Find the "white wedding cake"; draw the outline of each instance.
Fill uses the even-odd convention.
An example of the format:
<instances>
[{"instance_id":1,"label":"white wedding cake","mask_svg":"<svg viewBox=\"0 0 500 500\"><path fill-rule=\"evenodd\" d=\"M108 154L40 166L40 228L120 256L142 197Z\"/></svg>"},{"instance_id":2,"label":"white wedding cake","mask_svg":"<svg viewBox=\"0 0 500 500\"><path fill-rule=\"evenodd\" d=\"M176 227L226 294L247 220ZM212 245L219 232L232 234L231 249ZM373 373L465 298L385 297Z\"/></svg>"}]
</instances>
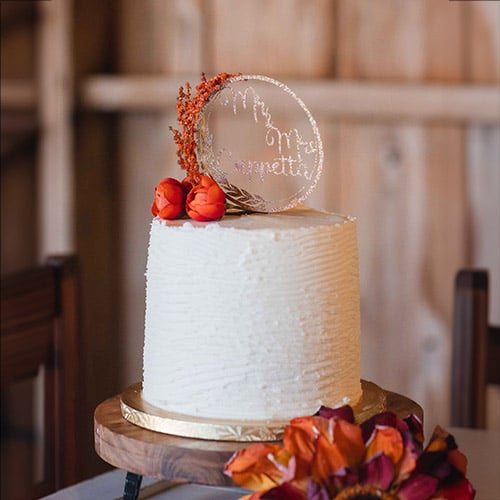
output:
<instances>
[{"instance_id":1,"label":"white wedding cake","mask_svg":"<svg viewBox=\"0 0 500 500\"><path fill-rule=\"evenodd\" d=\"M362 394L360 376L360 306L359 275L356 223L353 218L302 208L296 208L282 213L227 216L216 222L152 219L146 276L147 282L142 396L147 403L176 414L220 420L257 421L287 420L302 415L313 415L321 405L333 407L345 404L356 405Z\"/></svg>"}]
</instances>

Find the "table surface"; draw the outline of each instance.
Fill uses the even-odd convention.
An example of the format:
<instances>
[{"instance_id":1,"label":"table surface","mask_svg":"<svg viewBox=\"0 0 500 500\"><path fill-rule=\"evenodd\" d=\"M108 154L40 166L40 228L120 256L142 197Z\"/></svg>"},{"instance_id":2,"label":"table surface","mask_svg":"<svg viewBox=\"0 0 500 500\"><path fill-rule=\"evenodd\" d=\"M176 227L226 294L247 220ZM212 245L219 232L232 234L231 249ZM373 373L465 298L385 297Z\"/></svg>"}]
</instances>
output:
<instances>
[{"instance_id":1,"label":"table surface","mask_svg":"<svg viewBox=\"0 0 500 500\"><path fill-rule=\"evenodd\" d=\"M144 477L140 493L140 499L163 500L236 500L247 494L248 491L238 487L209 486L193 484L171 483L152 478ZM91 499L122 500L123 488L125 482L126 472L122 470L113 470L64 489L43 498L43 500L86 500Z\"/></svg>"},{"instance_id":2,"label":"table surface","mask_svg":"<svg viewBox=\"0 0 500 500\"><path fill-rule=\"evenodd\" d=\"M120 395L102 402L97 408L94 415L95 439L95 448L98 455L104 460L117 468L145 476L162 479L188 482L214 486L233 486L232 480L223 473L224 465L234 452L249 445L248 442L213 441L179 437L147 430L130 423L122 417L120 406ZM415 402L405 397L385 390L386 406L404 418L413 412L422 418L422 408Z\"/></svg>"}]
</instances>

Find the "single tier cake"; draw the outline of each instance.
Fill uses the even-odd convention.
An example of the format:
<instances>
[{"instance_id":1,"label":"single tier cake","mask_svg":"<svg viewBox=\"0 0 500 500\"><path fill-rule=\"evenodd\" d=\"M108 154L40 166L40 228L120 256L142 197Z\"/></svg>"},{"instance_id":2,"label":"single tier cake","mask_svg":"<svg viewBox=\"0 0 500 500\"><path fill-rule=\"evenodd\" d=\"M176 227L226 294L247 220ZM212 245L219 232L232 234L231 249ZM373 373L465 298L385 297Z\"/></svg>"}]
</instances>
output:
<instances>
[{"instance_id":1,"label":"single tier cake","mask_svg":"<svg viewBox=\"0 0 500 500\"><path fill-rule=\"evenodd\" d=\"M143 399L160 408L182 415L227 420L287 420L297 416L314 414L321 405L332 407L348 403L354 406L361 396L360 371L360 299L356 223L353 218L301 208L296 208L283 213L228 216L217 222L203 223L185 220L166 221L156 218L152 221L148 256L143 383Z\"/></svg>"}]
</instances>

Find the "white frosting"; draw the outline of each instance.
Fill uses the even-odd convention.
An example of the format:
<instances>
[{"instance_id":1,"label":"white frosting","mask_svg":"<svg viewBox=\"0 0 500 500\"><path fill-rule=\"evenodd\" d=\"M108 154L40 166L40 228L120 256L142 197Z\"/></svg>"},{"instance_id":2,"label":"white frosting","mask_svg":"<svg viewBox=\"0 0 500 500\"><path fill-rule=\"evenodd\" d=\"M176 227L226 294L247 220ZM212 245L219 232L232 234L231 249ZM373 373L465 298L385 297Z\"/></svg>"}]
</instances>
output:
<instances>
[{"instance_id":1,"label":"white frosting","mask_svg":"<svg viewBox=\"0 0 500 500\"><path fill-rule=\"evenodd\" d=\"M198 223L191 221L165 222L155 218L152 223L148 258L143 385L143 398L154 405L179 414L219 419L254 420L283 420L315 413L321 404L332 407L348 402L355 404L361 395L360 374L360 318L358 256L355 219L304 209L295 209L279 214L258 214L225 218L220 222Z\"/></svg>"}]
</instances>

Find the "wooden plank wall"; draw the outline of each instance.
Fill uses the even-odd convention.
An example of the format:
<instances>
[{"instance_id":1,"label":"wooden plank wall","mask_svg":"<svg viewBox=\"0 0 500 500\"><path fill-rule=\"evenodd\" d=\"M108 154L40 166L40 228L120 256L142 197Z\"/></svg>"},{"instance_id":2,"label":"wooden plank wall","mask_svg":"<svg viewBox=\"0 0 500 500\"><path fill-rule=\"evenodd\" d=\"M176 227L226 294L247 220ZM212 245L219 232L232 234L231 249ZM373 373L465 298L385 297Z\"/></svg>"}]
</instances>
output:
<instances>
[{"instance_id":1,"label":"wooden plank wall","mask_svg":"<svg viewBox=\"0 0 500 500\"><path fill-rule=\"evenodd\" d=\"M490 310L490 321L500 325L500 125L485 125L471 122L466 131L466 192L469 221L468 233L471 254L470 263L474 266L490 269L490 287L491 291ZM500 83L500 30L498 21L500 17L500 2L468 2L464 7L468 28L467 45L465 49L465 80L476 83L491 82ZM488 401L487 426L500 430L500 386L490 386L487 393Z\"/></svg>"},{"instance_id":2,"label":"wooden plank wall","mask_svg":"<svg viewBox=\"0 0 500 500\"><path fill-rule=\"evenodd\" d=\"M437 422L447 424L453 275L460 266L482 266L491 269L492 300L491 319L500 324L500 125L497 111L487 109L500 82L500 3L438 0L204 0L111 0L72 0L69 11L64 0L49 2L72 14L57 24L67 41L54 52L67 78L75 80L73 109L71 85L59 80L51 87L44 82L46 100L36 92L37 71L53 64L49 61L37 66L43 45L35 43L36 28L29 25L2 34L2 82L2 107L31 110L38 104L49 125L40 131L44 170L37 180L34 151L26 150L2 166L2 273L32 264L44 252L75 247L82 265L84 353L88 395L81 409L88 415L86 475L90 476L104 466L92 450L92 410L99 402L141 379L146 255L153 188L161 177L180 175L168 126L176 124L174 88L184 83L186 76L229 71L265 74L290 84L313 110L325 144L325 167L321 183L309 201L312 206L357 215L359 223L362 293L363 376L385 387L409 395L425 406L427 430ZM24 200L35 200L40 210L55 216L34 221L33 206ZM66 155L52 163L50 142ZM62 99L53 100L56 83L63 88ZM56 222L62 214L64 231L58 235ZM74 182L73 193L59 189L61 180L66 187ZM61 129L55 134L50 121L56 118ZM492 413L500 426L500 404ZM63 212L50 193L67 205ZM74 199L74 228L69 224ZM57 176L59 184L43 181Z\"/></svg>"},{"instance_id":3,"label":"wooden plank wall","mask_svg":"<svg viewBox=\"0 0 500 500\"><path fill-rule=\"evenodd\" d=\"M338 119L316 114L325 145L325 172L320 186L310 201L315 206L358 216L361 259L363 352L363 376L385 387L412 396L425 407L427 425L448 422L451 300L454 272L463 265L486 265L492 269L492 282L500 283L498 188L494 188L500 167L496 154L500 140L498 125L485 125L449 120L431 121L408 118L401 120L380 120L375 116ZM404 1L257 0L252 2L234 2L229 0L149 2L147 8L132 0L123 2L120 44L120 68L125 74L181 75L185 73L232 71L266 74L284 81L301 78L304 85L319 78L389 83L499 83L499 31L492 21L500 13L499 5L492 2ZM145 253L152 188L158 178L168 175L179 176L167 127L176 122L172 113L134 113L122 117L120 145L123 252L122 329L125 345L124 380L130 383L140 378L141 366ZM499 289L494 284L494 296L499 303ZM492 315L499 320L499 310L493 306Z\"/></svg>"},{"instance_id":4,"label":"wooden plank wall","mask_svg":"<svg viewBox=\"0 0 500 500\"><path fill-rule=\"evenodd\" d=\"M427 423L446 422L449 400L450 325L451 311L450 291L454 273L466 259L465 225L449 223L464 218L463 132L461 124L426 124L412 121L405 123L342 123L343 135L339 163L351 180L342 202L346 210L359 216L362 288L363 374L383 386L411 396L425 407ZM382 8L380 2L340 2L338 11L340 32L337 73L339 78L360 78L406 82L460 80L462 68L460 58L461 12L448 2L392 2L392 9ZM342 51L343 44L350 45L351 50Z\"/></svg>"}]
</instances>

